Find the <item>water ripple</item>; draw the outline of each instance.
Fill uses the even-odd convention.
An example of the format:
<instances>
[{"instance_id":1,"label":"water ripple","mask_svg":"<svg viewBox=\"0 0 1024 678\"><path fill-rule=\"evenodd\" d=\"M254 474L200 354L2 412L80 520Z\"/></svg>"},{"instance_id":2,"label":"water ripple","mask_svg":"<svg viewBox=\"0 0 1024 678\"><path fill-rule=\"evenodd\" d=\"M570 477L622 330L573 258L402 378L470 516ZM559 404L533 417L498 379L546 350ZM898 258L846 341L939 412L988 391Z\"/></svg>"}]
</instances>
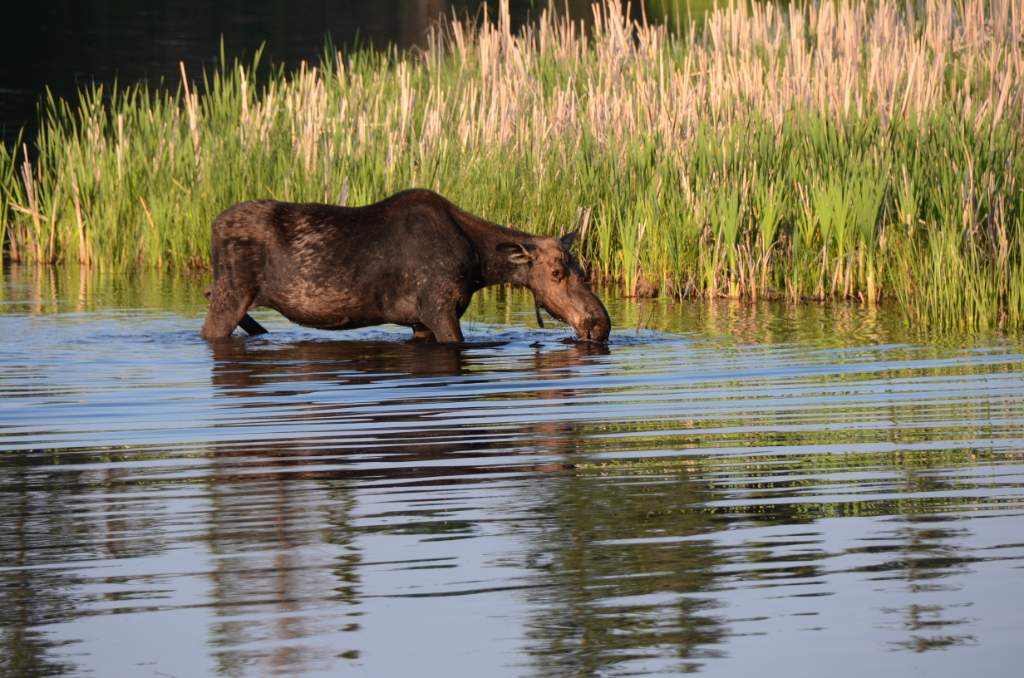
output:
<instances>
[{"instance_id":1,"label":"water ripple","mask_svg":"<svg viewBox=\"0 0 1024 678\"><path fill-rule=\"evenodd\" d=\"M566 344L567 331L530 329L528 299L486 297L471 311L465 347L406 344L406 331L386 327L339 335L305 331L263 314L271 335L210 345L197 339L201 286L184 286L188 296L174 312L132 299L75 308L76 295L38 304L20 297L3 301L0 384L0 637L18 658L0 660L0 673L135 674L156 669L173 675L303 673L415 671L427 662L446 667L484 655L488 675L617 675L700 670L735 676L760 669L769 653L780 672L803 674L820 654L842 675L877 666L892 674L954 675L1009 663L1016 656L1017 580L1024 565L1024 363L1018 345L1002 337L925 343L894 330L827 335L821 309L784 321L757 308L759 326L730 309L734 334L683 311L657 329L619 331L606 349ZM612 303L614 318L635 312L625 303ZM8 276L8 296L28 290Z\"/></svg>"}]
</instances>

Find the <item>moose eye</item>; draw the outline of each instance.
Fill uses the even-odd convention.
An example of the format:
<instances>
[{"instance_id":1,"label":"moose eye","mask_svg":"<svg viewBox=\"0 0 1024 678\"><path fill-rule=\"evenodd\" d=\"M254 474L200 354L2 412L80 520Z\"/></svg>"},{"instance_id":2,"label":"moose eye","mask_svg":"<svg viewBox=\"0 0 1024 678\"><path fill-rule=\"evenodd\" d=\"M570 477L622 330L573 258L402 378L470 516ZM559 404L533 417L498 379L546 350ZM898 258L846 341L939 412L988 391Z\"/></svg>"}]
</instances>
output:
<instances>
[{"instance_id":1,"label":"moose eye","mask_svg":"<svg viewBox=\"0 0 1024 678\"><path fill-rule=\"evenodd\" d=\"M566 276L566 273L564 269L560 268L555 268L552 273L552 276L555 281L558 282L562 281Z\"/></svg>"}]
</instances>

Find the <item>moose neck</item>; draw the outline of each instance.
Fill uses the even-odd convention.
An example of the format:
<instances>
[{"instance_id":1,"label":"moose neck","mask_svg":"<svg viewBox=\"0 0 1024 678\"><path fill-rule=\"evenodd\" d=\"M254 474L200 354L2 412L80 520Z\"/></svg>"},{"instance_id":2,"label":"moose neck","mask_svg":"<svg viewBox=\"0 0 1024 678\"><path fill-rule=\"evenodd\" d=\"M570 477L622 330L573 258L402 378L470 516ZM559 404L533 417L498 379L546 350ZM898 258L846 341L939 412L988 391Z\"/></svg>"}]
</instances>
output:
<instances>
[{"instance_id":1,"label":"moose neck","mask_svg":"<svg viewBox=\"0 0 1024 678\"><path fill-rule=\"evenodd\" d=\"M526 267L510 262L507 254L498 251L497 246L501 243L509 242L526 243L530 242L531 236L521 233L519 238L512 239L505 235L477 242L477 251L481 269L481 276L484 287L497 284L506 284L527 285Z\"/></svg>"},{"instance_id":2,"label":"moose neck","mask_svg":"<svg viewBox=\"0 0 1024 678\"><path fill-rule=\"evenodd\" d=\"M453 215L466 236L472 241L476 250L480 267L479 280L480 287L509 283L519 285L527 285L524 267L510 262L507 255L497 250L499 244L508 242L526 244L535 240L534 236L511 228L489 222L457 209Z\"/></svg>"}]
</instances>

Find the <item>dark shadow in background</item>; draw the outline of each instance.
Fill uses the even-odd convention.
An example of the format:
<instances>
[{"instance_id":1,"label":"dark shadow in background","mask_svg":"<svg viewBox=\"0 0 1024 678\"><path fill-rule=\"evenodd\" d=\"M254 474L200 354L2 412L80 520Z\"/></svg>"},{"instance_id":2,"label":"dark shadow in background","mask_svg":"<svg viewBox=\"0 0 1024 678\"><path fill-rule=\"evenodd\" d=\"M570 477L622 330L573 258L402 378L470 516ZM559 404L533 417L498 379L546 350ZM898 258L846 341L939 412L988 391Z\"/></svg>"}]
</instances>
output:
<instances>
[{"instance_id":1,"label":"dark shadow in background","mask_svg":"<svg viewBox=\"0 0 1024 678\"><path fill-rule=\"evenodd\" d=\"M179 62L184 62L191 76L201 83L201 71L217 65L222 37L228 61L236 57L248 64L261 44L266 44L265 62L294 68L302 61L319 62L328 36L335 47L346 51L358 46L410 48L424 43L428 30L440 17L478 16L484 4L493 18L498 7L498 0L304 0L298 4L268 0L225 0L219 3L184 0L156 0L141 3L128 0L56 0L49 2L9 2L0 13L6 29L0 45L0 130L8 148L15 142L19 129L24 126L27 139L33 139L37 129L36 108L47 86L59 97L75 102L77 90L94 82L109 86L116 80L124 85L142 80L176 89L180 81ZM519 27L548 4L543 0L510 0L512 26ZM557 0L556 7L568 7L573 17L589 17L591 0Z\"/></svg>"}]
</instances>

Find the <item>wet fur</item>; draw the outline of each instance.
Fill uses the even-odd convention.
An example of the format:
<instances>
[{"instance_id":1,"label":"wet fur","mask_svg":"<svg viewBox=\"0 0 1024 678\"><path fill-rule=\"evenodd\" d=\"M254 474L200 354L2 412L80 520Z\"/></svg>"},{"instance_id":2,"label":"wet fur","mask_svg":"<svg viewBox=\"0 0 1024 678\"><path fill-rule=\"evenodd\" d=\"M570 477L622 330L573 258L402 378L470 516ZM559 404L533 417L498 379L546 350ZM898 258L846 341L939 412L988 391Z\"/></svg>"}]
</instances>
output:
<instances>
[{"instance_id":1,"label":"wet fur","mask_svg":"<svg viewBox=\"0 0 1024 678\"><path fill-rule=\"evenodd\" d=\"M254 306L271 307L298 324L325 329L345 329L388 323L410 326L416 339L458 343L463 339L459 321L474 292L489 284L508 283L538 287L531 260L529 267L512 261L506 251L513 245L525 252L549 251L557 240L538 237L484 221L459 209L441 196L426 190L408 190L375 204L355 208L318 204L297 204L265 200L240 203L219 214L212 227L213 284L209 291L209 310L201 334L208 339L227 337L239 323L250 335L266 331L246 313ZM573 289L599 326L604 308L584 283L585 292ZM545 289L540 292L554 299L548 309L575 303L564 294Z\"/></svg>"}]
</instances>

